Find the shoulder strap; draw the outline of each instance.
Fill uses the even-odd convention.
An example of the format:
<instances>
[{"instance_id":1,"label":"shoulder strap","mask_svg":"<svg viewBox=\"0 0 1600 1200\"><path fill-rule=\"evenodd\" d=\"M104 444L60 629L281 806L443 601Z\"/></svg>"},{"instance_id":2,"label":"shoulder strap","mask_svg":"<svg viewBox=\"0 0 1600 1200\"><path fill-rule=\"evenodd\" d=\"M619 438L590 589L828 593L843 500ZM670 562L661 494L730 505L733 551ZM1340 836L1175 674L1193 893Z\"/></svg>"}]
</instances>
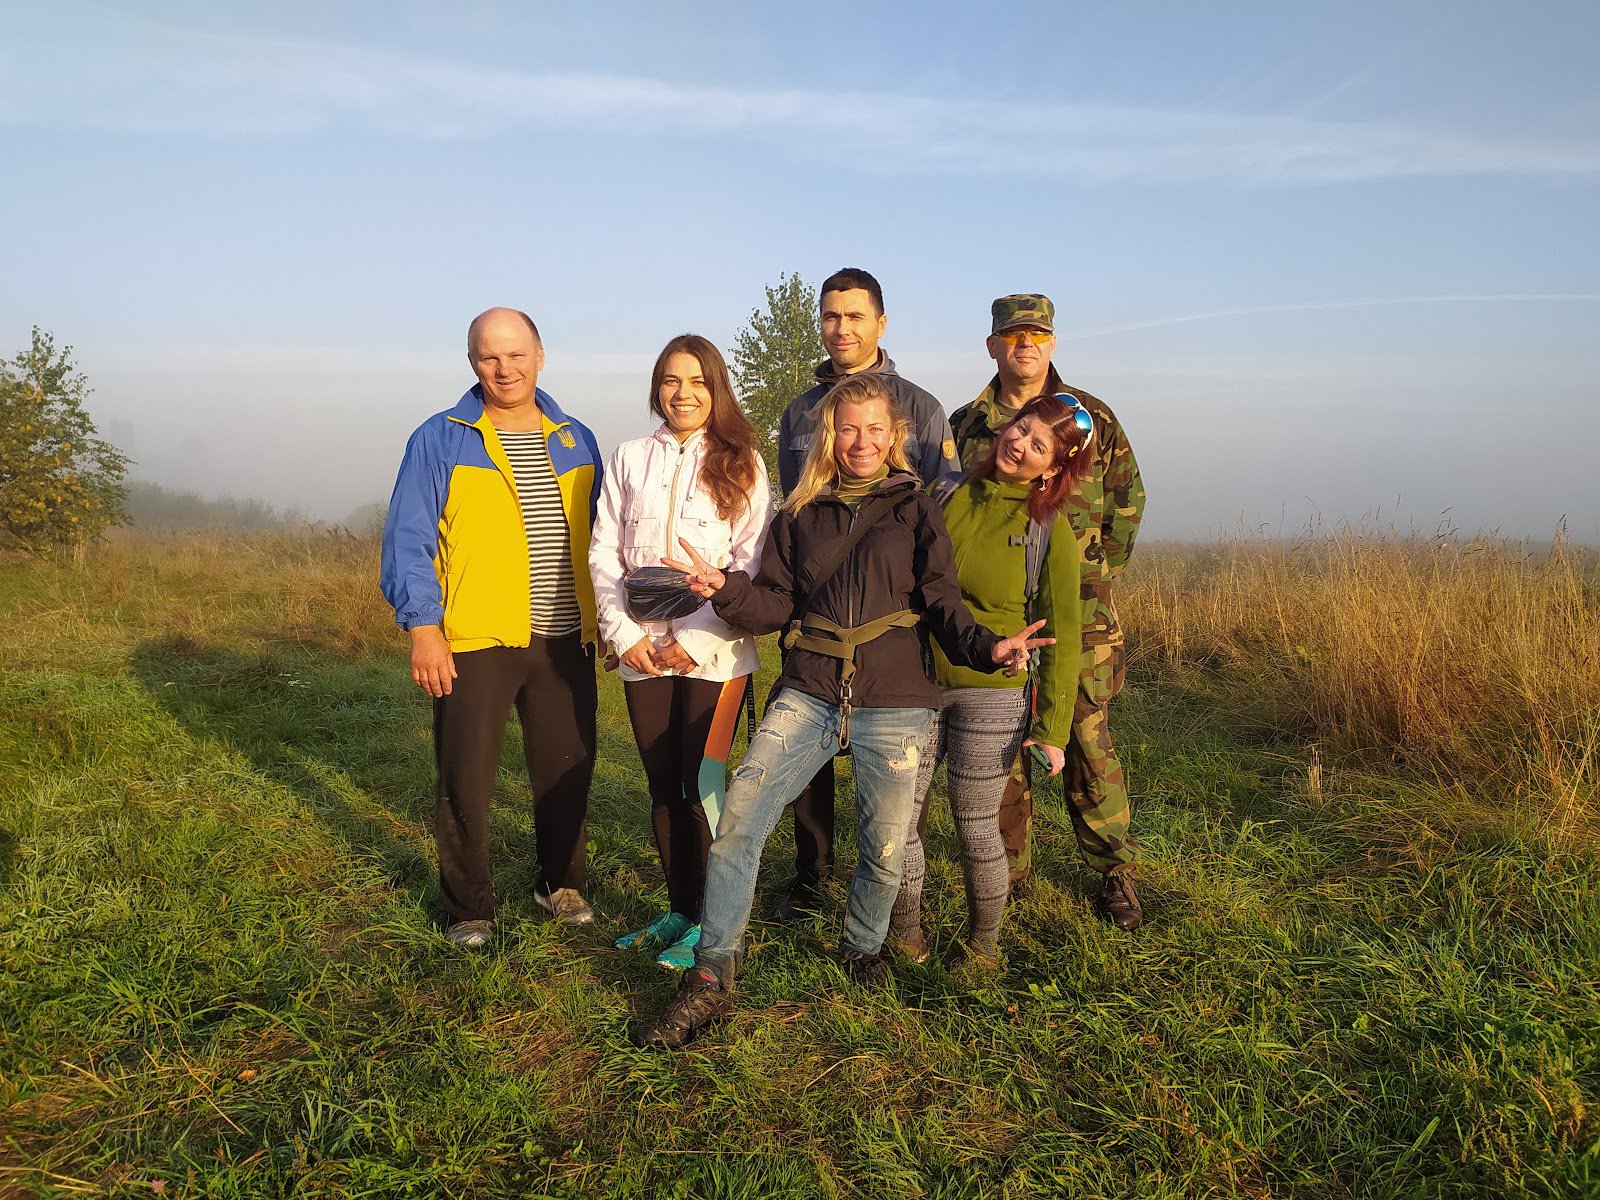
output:
<instances>
[{"instance_id":1,"label":"shoulder strap","mask_svg":"<svg viewBox=\"0 0 1600 1200\"><path fill-rule=\"evenodd\" d=\"M934 480L928 487L928 492L931 498L942 507L954 492L958 485L964 481L966 477L963 473L947 472Z\"/></svg>"},{"instance_id":2,"label":"shoulder strap","mask_svg":"<svg viewBox=\"0 0 1600 1200\"><path fill-rule=\"evenodd\" d=\"M809 572L803 591L797 599L796 609L801 612L809 611L812 600L821 587L836 573L855 546L872 526L895 505L897 495L879 492L863 500L855 513L855 519L850 529Z\"/></svg>"},{"instance_id":3,"label":"shoulder strap","mask_svg":"<svg viewBox=\"0 0 1600 1200\"><path fill-rule=\"evenodd\" d=\"M1024 536L1025 554L1025 613L1029 621L1036 619L1036 602L1054 522L1053 518L1042 523L1029 518Z\"/></svg>"}]
</instances>

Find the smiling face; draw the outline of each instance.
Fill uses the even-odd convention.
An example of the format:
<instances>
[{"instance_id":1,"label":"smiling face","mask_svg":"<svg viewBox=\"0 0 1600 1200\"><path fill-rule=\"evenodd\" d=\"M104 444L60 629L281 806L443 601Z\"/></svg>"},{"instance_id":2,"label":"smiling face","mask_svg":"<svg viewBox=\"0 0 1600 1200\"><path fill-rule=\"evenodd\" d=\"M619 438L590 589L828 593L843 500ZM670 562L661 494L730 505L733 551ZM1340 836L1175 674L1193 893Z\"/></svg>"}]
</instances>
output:
<instances>
[{"instance_id":1,"label":"smiling face","mask_svg":"<svg viewBox=\"0 0 1600 1200\"><path fill-rule=\"evenodd\" d=\"M878 311L870 293L861 287L847 290L825 292L820 301L820 329L825 350L839 374L851 374L876 364L879 341L886 327L886 316Z\"/></svg>"},{"instance_id":2,"label":"smiling face","mask_svg":"<svg viewBox=\"0 0 1600 1200\"><path fill-rule=\"evenodd\" d=\"M709 421L712 410L712 393L699 358L685 351L679 351L669 356L664 364L656 399L658 407L673 435L681 442Z\"/></svg>"},{"instance_id":3,"label":"smiling face","mask_svg":"<svg viewBox=\"0 0 1600 1200\"><path fill-rule=\"evenodd\" d=\"M1056 448L1056 439L1048 425L1036 415L1030 413L1019 418L1004 429L996 441L994 476L1003 482L1028 484L1042 478L1047 479L1056 474L1053 464Z\"/></svg>"},{"instance_id":4,"label":"smiling face","mask_svg":"<svg viewBox=\"0 0 1600 1200\"><path fill-rule=\"evenodd\" d=\"M842 475L854 478L868 478L874 475L885 462L893 444L894 428L886 402L879 398L862 402L847 402L837 405L833 415L834 430L833 451L834 461Z\"/></svg>"},{"instance_id":5,"label":"smiling face","mask_svg":"<svg viewBox=\"0 0 1600 1200\"><path fill-rule=\"evenodd\" d=\"M472 327L468 360L481 385L486 406L506 410L520 409L534 402L538 375L544 364L544 351L526 319L511 310L493 309L480 316Z\"/></svg>"}]
</instances>

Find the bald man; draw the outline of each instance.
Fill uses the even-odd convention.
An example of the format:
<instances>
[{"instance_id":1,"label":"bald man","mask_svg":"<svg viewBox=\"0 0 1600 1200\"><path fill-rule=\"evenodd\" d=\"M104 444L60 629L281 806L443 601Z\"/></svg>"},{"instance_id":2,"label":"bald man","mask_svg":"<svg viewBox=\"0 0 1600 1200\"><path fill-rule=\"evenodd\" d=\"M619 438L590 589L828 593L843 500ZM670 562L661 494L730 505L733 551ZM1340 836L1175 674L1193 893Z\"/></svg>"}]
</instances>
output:
<instances>
[{"instance_id":1,"label":"bald man","mask_svg":"<svg viewBox=\"0 0 1600 1200\"><path fill-rule=\"evenodd\" d=\"M478 381L453 407L424 421L408 442L389 508L382 547L381 589L410 638L412 681L432 699L437 769L436 828L447 939L463 949L483 946L494 936L495 901L490 882L488 815L507 718L514 707L518 713L532 792L540 878L533 898L559 921L576 926L594 920L584 896L586 813L595 746L595 603L586 560L602 467L591 430L566 415L536 383L546 357L537 328L525 312L496 307L481 314L468 327L468 360Z\"/></svg>"}]
</instances>

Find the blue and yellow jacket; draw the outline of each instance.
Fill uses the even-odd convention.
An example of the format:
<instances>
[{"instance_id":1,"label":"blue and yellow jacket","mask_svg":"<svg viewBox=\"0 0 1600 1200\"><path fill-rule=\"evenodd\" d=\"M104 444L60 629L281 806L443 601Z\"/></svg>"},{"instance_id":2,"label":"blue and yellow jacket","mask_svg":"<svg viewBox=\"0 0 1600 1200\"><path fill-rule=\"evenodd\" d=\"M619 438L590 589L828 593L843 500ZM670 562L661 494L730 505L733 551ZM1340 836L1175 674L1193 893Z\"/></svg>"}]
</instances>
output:
<instances>
[{"instance_id":1,"label":"blue and yellow jacket","mask_svg":"<svg viewBox=\"0 0 1600 1200\"><path fill-rule=\"evenodd\" d=\"M432 416L415 431L408 442L390 503L383 537L380 586L402 629L439 623L453 652L496 646L523 647L531 642L528 543L510 464L483 405L481 389L475 386L450 410ZM536 392L552 468L557 480L571 537L571 554L584 641L593 642L597 636L595 600L587 559L602 470L599 448L589 428L567 417L543 389Z\"/></svg>"}]
</instances>

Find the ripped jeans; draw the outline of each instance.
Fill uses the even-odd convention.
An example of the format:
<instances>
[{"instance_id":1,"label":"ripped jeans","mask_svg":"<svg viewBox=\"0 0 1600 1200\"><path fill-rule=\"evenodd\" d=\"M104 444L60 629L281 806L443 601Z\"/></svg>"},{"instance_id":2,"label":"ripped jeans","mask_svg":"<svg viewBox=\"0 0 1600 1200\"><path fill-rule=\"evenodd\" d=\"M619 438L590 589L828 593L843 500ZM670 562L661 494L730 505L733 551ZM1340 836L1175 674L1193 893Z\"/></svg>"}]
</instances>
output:
<instances>
[{"instance_id":1,"label":"ripped jeans","mask_svg":"<svg viewBox=\"0 0 1600 1200\"><path fill-rule=\"evenodd\" d=\"M840 718L838 707L787 687L771 703L741 765L732 775L708 861L697 963L730 982L737 966L753 900L757 871L765 845L787 805L838 749ZM933 715L931 708L855 708L851 711L851 754L856 788L858 862L852 879L840 953L875 954L881 950L899 887L904 840L914 809L919 763Z\"/></svg>"}]
</instances>

